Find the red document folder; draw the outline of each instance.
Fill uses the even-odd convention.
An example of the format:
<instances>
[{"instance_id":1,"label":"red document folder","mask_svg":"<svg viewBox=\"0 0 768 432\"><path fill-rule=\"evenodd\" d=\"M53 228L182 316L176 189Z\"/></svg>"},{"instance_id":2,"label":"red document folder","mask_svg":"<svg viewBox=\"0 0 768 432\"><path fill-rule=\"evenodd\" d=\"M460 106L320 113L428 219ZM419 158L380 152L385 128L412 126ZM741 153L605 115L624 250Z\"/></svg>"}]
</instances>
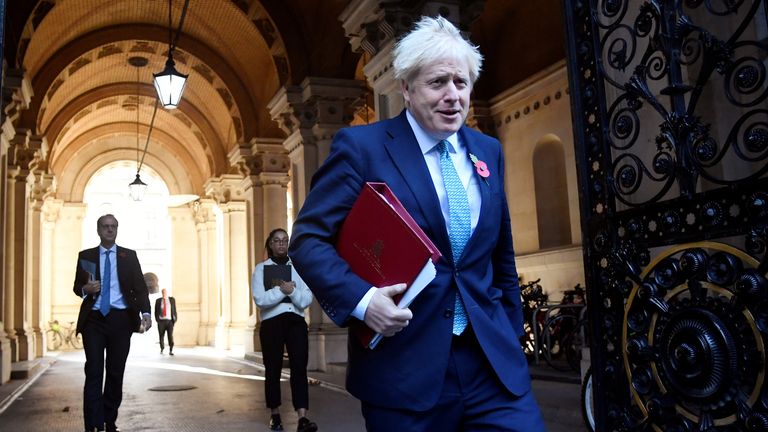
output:
<instances>
[{"instance_id":1,"label":"red document folder","mask_svg":"<svg viewBox=\"0 0 768 432\"><path fill-rule=\"evenodd\" d=\"M337 253L348 263L354 273L375 287L382 287L404 282L409 286L402 296L395 298L396 303L403 308L408 307L415 297L434 277L434 265L442 255L409 214L388 186L384 183L367 182L342 225L336 244ZM354 328L363 346L373 348L381 337L363 324Z\"/></svg>"}]
</instances>

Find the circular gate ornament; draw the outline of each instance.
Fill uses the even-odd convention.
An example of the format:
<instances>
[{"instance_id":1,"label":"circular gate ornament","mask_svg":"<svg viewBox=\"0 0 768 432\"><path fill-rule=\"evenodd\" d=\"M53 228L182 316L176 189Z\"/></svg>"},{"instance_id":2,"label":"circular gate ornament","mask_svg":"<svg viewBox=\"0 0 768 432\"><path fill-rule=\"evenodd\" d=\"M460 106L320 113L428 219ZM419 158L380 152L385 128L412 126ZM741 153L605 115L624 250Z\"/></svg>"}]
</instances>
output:
<instances>
[{"instance_id":1,"label":"circular gate ornament","mask_svg":"<svg viewBox=\"0 0 768 432\"><path fill-rule=\"evenodd\" d=\"M722 243L702 242L676 246L664 251L643 270L639 284L635 283L627 299L623 325L623 359L633 401L656 431L708 431L720 426L730 426L749 431L768 431L768 388L765 384L766 361L765 342L768 335L765 317L768 312L768 280L756 270L759 262L740 250Z\"/></svg>"}]
</instances>

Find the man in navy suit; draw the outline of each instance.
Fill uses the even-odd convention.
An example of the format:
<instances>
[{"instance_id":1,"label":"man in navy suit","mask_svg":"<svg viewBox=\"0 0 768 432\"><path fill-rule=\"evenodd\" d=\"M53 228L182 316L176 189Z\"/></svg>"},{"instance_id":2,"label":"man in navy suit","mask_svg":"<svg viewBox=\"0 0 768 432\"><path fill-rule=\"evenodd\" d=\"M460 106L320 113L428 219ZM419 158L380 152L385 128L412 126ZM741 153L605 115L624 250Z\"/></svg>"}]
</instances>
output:
<instances>
[{"instance_id":1,"label":"man in navy suit","mask_svg":"<svg viewBox=\"0 0 768 432\"><path fill-rule=\"evenodd\" d=\"M477 48L463 39L459 31L444 18L424 18L395 46L393 67L395 76L400 82L407 109L397 117L366 126L343 129L336 134L329 156L313 178L312 187L294 225L290 257L328 316L342 327L359 320L386 337L373 349L362 347L352 333L349 339L347 389L360 400L368 431L544 431L542 417L532 393L526 361L519 340L524 328L507 201L504 189L504 163L500 142L465 126L471 91L481 69L482 57ZM437 275L406 310L397 307L391 298L407 288L402 284L376 288L354 274L334 250L335 237L365 182L385 182L443 255L436 266Z\"/></svg>"},{"instance_id":2,"label":"man in navy suit","mask_svg":"<svg viewBox=\"0 0 768 432\"><path fill-rule=\"evenodd\" d=\"M115 424L122 399L122 385L126 361L129 353L132 332L145 331L151 327L150 305L146 283L135 251L117 246L115 242L119 223L113 215L107 214L97 219L97 232L101 241L98 247L84 250L79 253L73 290L75 294L83 299L78 317L77 332L82 334L86 359L83 409L85 430L115 432L119 430Z\"/></svg>"}]
</instances>

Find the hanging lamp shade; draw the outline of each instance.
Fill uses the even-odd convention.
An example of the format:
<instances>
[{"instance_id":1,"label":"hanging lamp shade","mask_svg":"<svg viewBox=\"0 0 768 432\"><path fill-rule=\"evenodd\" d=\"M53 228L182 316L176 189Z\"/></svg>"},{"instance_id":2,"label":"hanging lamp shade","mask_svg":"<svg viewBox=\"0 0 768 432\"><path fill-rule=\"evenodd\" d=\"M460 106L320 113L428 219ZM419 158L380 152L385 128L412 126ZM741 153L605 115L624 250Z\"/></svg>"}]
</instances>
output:
<instances>
[{"instance_id":1,"label":"hanging lamp shade","mask_svg":"<svg viewBox=\"0 0 768 432\"><path fill-rule=\"evenodd\" d=\"M147 184L143 182L140 178L140 174L137 172L135 180L129 184L130 196L135 201L141 201L143 198L147 188Z\"/></svg>"},{"instance_id":2,"label":"hanging lamp shade","mask_svg":"<svg viewBox=\"0 0 768 432\"><path fill-rule=\"evenodd\" d=\"M158 95L160 102L165 109L173 109L177 108L182 96L187 81L188 75L182 74L175 69L175 63L170 52L166 62L165 69L159 73L153 74L154 80L154 85Z\"/></svg>"}]
</instances>

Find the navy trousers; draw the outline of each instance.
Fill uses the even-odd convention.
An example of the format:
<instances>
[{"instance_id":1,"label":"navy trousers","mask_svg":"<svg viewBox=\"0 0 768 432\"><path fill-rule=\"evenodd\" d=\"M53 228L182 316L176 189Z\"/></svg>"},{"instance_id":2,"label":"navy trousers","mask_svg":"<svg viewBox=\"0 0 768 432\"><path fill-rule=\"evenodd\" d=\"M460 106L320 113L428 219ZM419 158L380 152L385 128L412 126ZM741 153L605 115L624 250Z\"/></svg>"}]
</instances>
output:
<instances>
[{"instance_id":1,"label":"navy trousers","mask_svg":"<svg viewBox=\"0 0 768 432\"><path fill-rule=\"evenodd\" d=\"M105 318L99 311L91 311L82 332L84 349L86 358L85 366L84 405L84 421L85 429L103 429L105 423L115 424L118 414L118 410L122 400L122 388L125 365L129 352L133 326L133 322L127 310L112 309Z\"/></svg>"},{"instance_id":2,"label":"navy trousers","mask_svg":"<svg viewBox=\"0 0 768 432\"><path fill-rule=\"evenodd\" d=\"M518 432L539 432L545 430L541 413L531 391L518 397L510 393L497 378L470 327L460 336L454 336L449 362L443 389L436 406L427 411L416 411L385 408L362 402L362 410L368 432L389 432L393 431L418 432L444 431L449 432L501 431Z\"/></svg>"}]
</instances>

